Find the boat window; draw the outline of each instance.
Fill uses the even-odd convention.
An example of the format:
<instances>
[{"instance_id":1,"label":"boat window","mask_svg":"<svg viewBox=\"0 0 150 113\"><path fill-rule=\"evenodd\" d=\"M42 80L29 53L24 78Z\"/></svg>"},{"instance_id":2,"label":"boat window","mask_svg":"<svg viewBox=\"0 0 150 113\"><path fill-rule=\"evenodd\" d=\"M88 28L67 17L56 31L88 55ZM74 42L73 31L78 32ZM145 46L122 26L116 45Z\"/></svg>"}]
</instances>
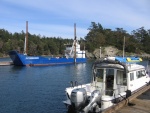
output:
<instances>
[{"instance_id":1,"label":"boat window","mask_svg":"<svg viewBox=\"0 0 150 113\"><path fill-rule=\"evenodd\" d=\"M106 86L108 90L108 88L113 88L114 80L114 69L106 69L106 84L107 82Z\"/></svg>"},{"instance_id":2,"label":"boat window","mask_svg":"<svg viewBox=\"0 0 150 113\"><path fill-rule=\"evenodd\" d=\"M66 47L72 47L72 45L66 45Z\"/></svg>"},{"instance_id":3,"label":"boat window","mask_svg":"<svg viewBox=\"0 0 150 113\"><path fill-rule=\"evenodd\" d=\"M114 75L114 69L106 69L106 76L110 76Z\"/></svg>"},{"instance_id":4,"label":"boat window","mask_svg":"<svg viewBox=\"0 0 150 113\"><path fill-rule=\"evenodd\" d=\"M96 73L97 81L98 82L103 82L103 76L104 70L102 69L97 69Z\"/></svg>"},{"instance_id":5,"label":"boat window","mask_svg":"<svg viewBox=\"0 0 150 113\"><path fill-rule=\"evenodd\" d=\"M127 85L127 77L125 73L123 71L117 70L117 72L116 81L118 85Z\"/></svg>"},{"instance_id":6,"label":"boat window","mask_svg":"<svg viewBox=\"0 0 150 113\"><path fill-rule=\"evenodd\" d=\"M133 81L134 79L134 73L130 73L130 81Z\"/></svg>"},{"instance_id":7,"label":"boat window","mask_svg":"<svg viewBox=\"0 0 150 113\"><path fill-rule=\"evenodd\" d=\"M142 78L140 77L146 76L146 74L145 70L141 70L136 72L136 77L138 78Z\"/></svg>"}]
</instances>

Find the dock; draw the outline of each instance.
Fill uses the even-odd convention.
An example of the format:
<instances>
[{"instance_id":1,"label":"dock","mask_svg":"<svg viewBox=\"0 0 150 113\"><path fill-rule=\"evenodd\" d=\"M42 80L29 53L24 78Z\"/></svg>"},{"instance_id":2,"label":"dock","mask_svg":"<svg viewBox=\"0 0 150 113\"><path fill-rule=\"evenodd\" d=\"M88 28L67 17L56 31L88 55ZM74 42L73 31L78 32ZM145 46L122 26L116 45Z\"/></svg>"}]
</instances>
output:
<instances>
[{"instance_id":1,"label":"dock","mask_svg":"<svg viewBox=\"0 0 150 113\"><path fill-rule=\"evenodd\" d=\"M122 108L116 111L115 113L150 113L150 90L147 91L141 95L134 99L128 104L130 105L125 106Z\"/></svg>"},{"instance_id":2,"label":"dock","mask_svg":"<svg viewBox=\"0 0 150 113\"><path fill-rule=\"evenodd\" d=\"M7 61L2 61L4 62L0 62L0 66L6 66L13 65L13 62L11 61L7 62L9 61L5 62Z\"/></svg>"},{"instance_id":3,"label":"dock","mask_svg":"<svg viewBox=\"0 0 150 113\"><path fill-rule=\"evenodd\" d=\"M150 85L148 85L142 88L134 94L124 100L113 106L103 111L102 113L150 113Z\"/></svg>"}]
</instances>

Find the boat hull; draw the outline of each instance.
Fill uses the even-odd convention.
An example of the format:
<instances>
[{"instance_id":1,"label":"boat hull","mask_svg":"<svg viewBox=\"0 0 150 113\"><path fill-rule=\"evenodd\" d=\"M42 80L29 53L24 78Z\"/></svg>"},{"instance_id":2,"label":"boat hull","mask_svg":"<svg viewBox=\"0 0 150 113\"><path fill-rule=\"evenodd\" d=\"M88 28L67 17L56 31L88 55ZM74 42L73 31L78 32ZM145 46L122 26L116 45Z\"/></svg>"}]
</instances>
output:
<instances>
[{"instance_id":1,"label":"boat hull","mask_svg":"<svg viewBox=\"0 0 150 113\"><path fill-rule=\"evenodd\" d=\"M12 60L14 64L14 65L21 66L37 66L52 65L56 65L67 64L71 64L75 62L74 58L49 58L38 56L30 56L18 53L17 51L11 51L10 50L9 55ZM76 63L84 63L88 60L86 58L76 58Z\"/></svg>"}]
</instances>

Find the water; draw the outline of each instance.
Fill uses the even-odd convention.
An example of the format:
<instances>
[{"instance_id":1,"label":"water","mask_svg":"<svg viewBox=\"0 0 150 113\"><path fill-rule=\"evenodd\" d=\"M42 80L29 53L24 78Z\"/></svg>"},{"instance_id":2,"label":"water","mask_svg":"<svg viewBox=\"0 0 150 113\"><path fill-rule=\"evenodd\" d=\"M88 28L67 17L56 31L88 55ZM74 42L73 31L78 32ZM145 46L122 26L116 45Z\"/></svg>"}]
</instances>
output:
<instances>
[{"instance_id":1,"label":"water","mask_svg":"<svg viewBox=\"0 0 150 113\"><path fill-rule=\"evenodd\" d=\"M70 65L55 66L31 67L6 66L0 66L0 113L67 113L67 110L65 106L62 101L66 100L65 92L65 88L70 86L70 81L78 81L80 85L81 84L88 83L91 81L91 75L92 61L88 61L88 62L84 64ZM10 61L10 59L8 58L2 58L0 61ZM146 66L147 62L142 62L142 64Z\"/></svg>"},{"instance_id":2,"label":"water","mask_svg":"<svg viewBox=\"0 0 150 113\"><path fill-rule=\"evenodd\" d=\"M81 84L87 83L91 81L91 75L92 61L88 61L88 62L84 64L68 65L57 66L29 67L7 66L0 66L0 113L67 113L67 110L65 106L62 101L66 99L65 92L65 88L70 86L70 81L78 81L80 85ZM4 58L6 59L0 59L0 61L6 61L11 60L8 58Z\"/></svg>"}]
</instances>

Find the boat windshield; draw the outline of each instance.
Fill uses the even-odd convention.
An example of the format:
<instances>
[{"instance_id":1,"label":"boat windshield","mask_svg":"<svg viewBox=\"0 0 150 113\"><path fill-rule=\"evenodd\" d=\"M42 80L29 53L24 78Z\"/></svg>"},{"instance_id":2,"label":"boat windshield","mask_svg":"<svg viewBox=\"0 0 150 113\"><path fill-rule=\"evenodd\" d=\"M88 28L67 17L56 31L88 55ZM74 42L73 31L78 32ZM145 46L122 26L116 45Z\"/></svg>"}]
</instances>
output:
<instances>
[{"instance_id":1,"label":"boat windshield","mask_svg":"<svg viewBox=\"0 0 150 113\"><path fill-rule=\"evenodd\" d=\"M104 69L97 69L96 74L97 82L103 82L103 77Z\"/></svg>"},{"instance_id":2,"label":"boat windshield","mask_svg":"<svg viewBox=\"0 0 150 113\"><path fill-rule=\"evenodd\" d=\"M96 86L102 88L100 89L104 92L103 94L111 96L113 95L113 89L117 87L118 88L118 87L122 87L122 89L120 90L123 90L122 93L125 89L126 88L122 86L126 86L127 84L127 77L123 70L120 70L112 68L97 68L95 71L95 80L94 80L96 84ZM115 92L117 94L119 92L118 89Z\"/></svg>"},{"instance_id":3,"label":"boat windshield","mask_svg":"<svg viewBox=\"0 0 150 113\"><path fill-rule=\"evenodd\" d=\"M100 68L98 69L97 69L95 74L96 78L96 86L101 87L103 92L106 92L103 94L112 95L113 93L114 79L114 75L115 69L111 68Z\"/></svg>"},{"instance_id":4,"label":"boat windshield","mask_svg":"<svg viewBox=\"0 0 150 113\"><path fill-rule=\"evenodd\" d=\"M108 78L108 79L113 79L114 78L114 69L108 69L108 68L104 68L104 69L98 69L96 71L97 82L103 82L103 78L105 77L107 79ZM106 73L104 74L104 73ZM105 75L106 74L106 75ZM105 76L106 76L106 77Z\"/></svg>"}]
</instances>

